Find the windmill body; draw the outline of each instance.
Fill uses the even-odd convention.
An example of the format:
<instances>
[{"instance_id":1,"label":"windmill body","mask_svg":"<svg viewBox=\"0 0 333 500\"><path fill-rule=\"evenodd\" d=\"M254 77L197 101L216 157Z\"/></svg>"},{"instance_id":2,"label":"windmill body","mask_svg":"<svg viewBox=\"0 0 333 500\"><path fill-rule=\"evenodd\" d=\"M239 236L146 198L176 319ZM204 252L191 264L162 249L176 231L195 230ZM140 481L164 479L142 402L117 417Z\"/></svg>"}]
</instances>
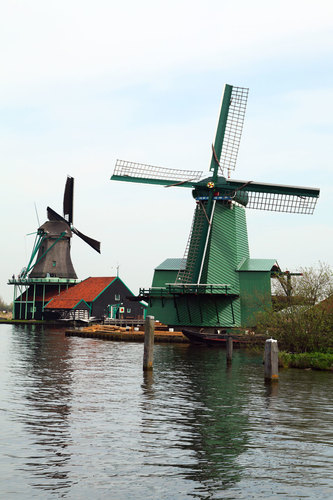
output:
<instances>
[{"instance_id":1,"label":"windmill body","mask_svg":"<svg viewBox=\"0 0 333 500\"><path fill-rule=\"evenodd\" d=\"M38 233L42 235L42 240L37 254L36 263L29 274L30 278L47 278L54 277L70 279L78 279L71 260L70 245L72 235L71 231L66 222L60 221L47 221L38 229Z\"/></svg>"},{"instance_id":2,"label":"windmill body","mask_svg":"<svg viewBox=\"0 0 333 500\"><path fill-rule=\"evenodd\" d=\"M17 277L13 276L8 283L14 286L13 319L44 319L44 308L53 297L77 283L77 276L71 260L71 240L73 233L78 236L95 250L100 253L100 243L77 230L73 225L73 205L74 179L68 175L65 187L63 206L63 217L49 207L47 207L48 220L38 228L30 259L26 267L25 266Z\"/></svg>"},{"instance_id":3,"label":"windmill body","mask_svg":"<svg viewBox=\"0 0 333 500\"><path fill-rule=\"evenodd\" d=\"M320 189L307 187L260 183L249 180L230 180L230 172L235 169L247 102L248 89L225 85L215 141L212 147L212 156L209 175L202 178L202 172L168 169L118 160L111 180L155 184L164 186L191 188L196 204L191 230L183 259L178 259L178 269L174 268L173 280L163 282L162 274L165 270L160 267L156 268L151 289L140 289L139 298L147 300L150 307L149 313L168 325L203 327L229 327L254 326L256 313L271 306L271 276L280 271L275 259L250 259L245 210L252 209L308 214L313 213Z\"/></svg>"}]
</instances>

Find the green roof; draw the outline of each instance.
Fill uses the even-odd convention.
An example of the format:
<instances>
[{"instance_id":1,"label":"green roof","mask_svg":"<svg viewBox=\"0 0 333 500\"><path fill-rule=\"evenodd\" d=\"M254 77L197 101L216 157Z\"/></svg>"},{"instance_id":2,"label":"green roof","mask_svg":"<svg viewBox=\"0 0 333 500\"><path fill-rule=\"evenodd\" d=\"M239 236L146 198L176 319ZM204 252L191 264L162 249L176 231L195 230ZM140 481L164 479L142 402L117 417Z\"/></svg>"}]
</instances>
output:
<instances>
[{"instance_id":1,"label":"green roof","mask_svg":"<svg viewBox=\"0 0 333 500\"><path fill-rule=\"evenodd\" d=\"M185 263L184 263L182 258L168 258L155 268L155 270L167 270L165 271L175 270L184 269L185 267Z\"/></svg>"},{"instance_id":2,"label":"green roof","mask_svg":"<svg viewBox=\"0 0 333 500\"><path fill-rule=\"evenodd\" d=\"M241 262L240 264L236 269L236 271L251 271L264 271L269 272L273 270L278 271L280 270L278 265L275 259L254 259L248 258ZM275 269L271 269L274 268L275 266Z\"/></svg>"}]
</instances>

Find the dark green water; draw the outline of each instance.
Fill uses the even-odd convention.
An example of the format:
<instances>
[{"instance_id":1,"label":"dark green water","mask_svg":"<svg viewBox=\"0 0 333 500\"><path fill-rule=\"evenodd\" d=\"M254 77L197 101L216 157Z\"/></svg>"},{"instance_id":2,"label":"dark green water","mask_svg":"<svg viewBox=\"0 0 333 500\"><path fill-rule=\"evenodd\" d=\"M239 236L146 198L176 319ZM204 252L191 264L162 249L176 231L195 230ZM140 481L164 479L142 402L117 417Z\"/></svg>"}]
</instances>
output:
<instances>
[{"instance_id":1,"label":"dark green water","mask_svg":"<svg viewBox=\"0 0 333 500\"><path fill-rule=\"evenodd\" d=\"M40 498L99 499L276 499L333 499L333 373L292 370L281 371L279 385L269 386L264 384L261 357L235 351L232 369L227 369L223 350L182 345L155 345L154 374L145 375L142 371L143 345L70 337L58 330L0 325L0 433L0 497L18 499Z\"/></svg>"}]
</instances>

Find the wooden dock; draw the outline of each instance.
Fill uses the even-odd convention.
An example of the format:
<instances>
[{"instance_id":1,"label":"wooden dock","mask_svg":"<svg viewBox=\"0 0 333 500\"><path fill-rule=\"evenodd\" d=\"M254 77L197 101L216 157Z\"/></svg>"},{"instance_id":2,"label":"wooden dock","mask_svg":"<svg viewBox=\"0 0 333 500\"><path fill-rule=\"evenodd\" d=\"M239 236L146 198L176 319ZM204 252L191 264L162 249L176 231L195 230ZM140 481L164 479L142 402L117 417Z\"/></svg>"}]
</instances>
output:
<instances>
[{"instance_id":1,"label":"wooden dock","mask_svg":"<svg viewBox=\"0 0 333 500\"><path fill-rule=\"evenodd\" d=\"M65 335L114 341L133 342L144 342L144 326L142 325L135 327L132 326L122 327L115 325L106 325L97 324L86 327L72 328L66 330ZM176 343L189 344L190 342L187 337L185 337L181 331L173 331L163 324L157 323L155 327L154 340L157 343ZM240 347L252 347L265 344L266 336L257 335L253 332L250 334L244 334L238 335L235 333L234 337L239 348Z\"/></svg>"},{"instance_id":2,"label":"wooden dock","mask_svg":"<svg viewBox=\"0 0 333 500\"><path fill-rule=\"evenodd\" d=\"M144 342L144 328L137 329L134 327L127 328L114 325L93 325L87 327L71 329L66 330L65 335L68 336L74 336L99 339L120 341L137 342ZM155 327L154 342L175 343L189 343L189 340L179 331L171 331L162 325L160 325Z\"/></svg>"}]
</instances>

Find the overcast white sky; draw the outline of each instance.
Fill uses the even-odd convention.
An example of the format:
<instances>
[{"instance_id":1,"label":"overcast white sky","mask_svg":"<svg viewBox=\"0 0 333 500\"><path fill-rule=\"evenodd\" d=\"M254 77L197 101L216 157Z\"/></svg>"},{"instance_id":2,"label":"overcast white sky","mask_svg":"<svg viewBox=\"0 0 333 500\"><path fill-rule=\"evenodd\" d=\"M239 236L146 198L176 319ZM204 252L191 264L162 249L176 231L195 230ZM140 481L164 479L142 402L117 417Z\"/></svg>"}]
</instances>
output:
<instances>
[{"instance_id":1,"label":"overcast white sky","mask_svg":"<svg viewBox=\"0 0 333 500\"><path fill-rule=\"evenodd\" d=\"M332 225L333 176L332 172L333 92L333 3L328 0L281 0L275 3L259 0L230 2L209 0L132 1L93 0L32 0L28 2L11 0L0 4L0 84L1 230L0 296L10 302L14 290L6 282L13 273L17 274L28 262L34 238L26 235L38 228L34 204L36 203L41 224L45 221L47 204L61 213L64 186L67 174L75 178L74 223L78 229L102 242L102 255L98 254L74 235L72 247L72 260L79 278L116 274L116 266L120 265L120 276L135 293L141 287L150 285L154 268L167 257L182 257L190 228L194 204L190 190L109 181L117 158L173 168L208 170L224 82L251 88L237 168L232 177L246 180L320 187L321 194L314 216L247 211L251 258L276 258L282 268L293 270L322 261L332 265L333 246Z\"/></svg>"}]
</instances>

